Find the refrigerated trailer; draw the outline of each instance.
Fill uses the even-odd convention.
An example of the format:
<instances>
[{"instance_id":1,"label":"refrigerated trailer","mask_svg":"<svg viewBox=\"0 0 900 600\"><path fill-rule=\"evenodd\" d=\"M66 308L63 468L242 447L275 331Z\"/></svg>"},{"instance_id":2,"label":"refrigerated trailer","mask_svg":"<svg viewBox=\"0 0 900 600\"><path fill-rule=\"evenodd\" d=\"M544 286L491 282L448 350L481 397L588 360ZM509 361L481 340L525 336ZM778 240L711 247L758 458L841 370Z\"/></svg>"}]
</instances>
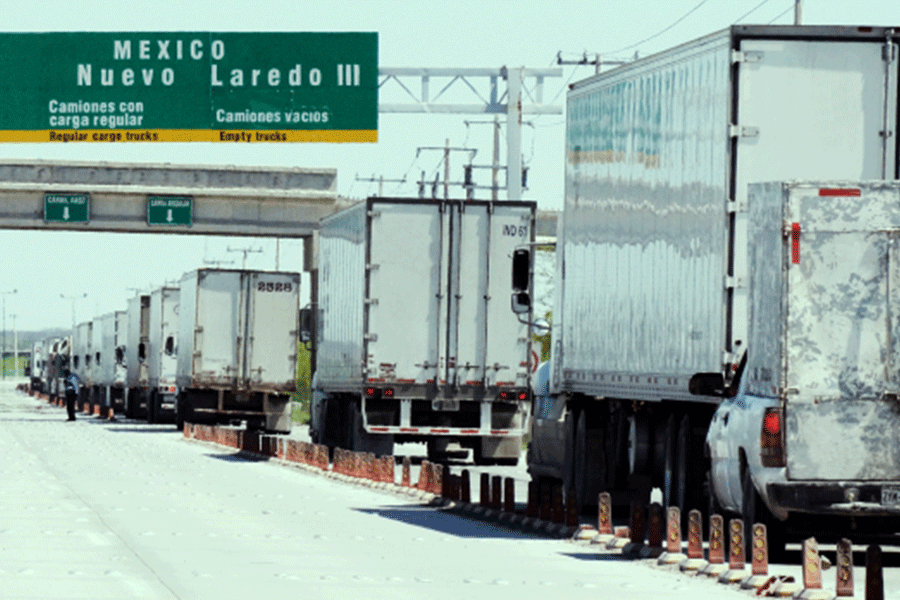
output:
<instances>
[{"instance_id":1,"label":"refrigerated trailer","mask_svg":"<svg viewBox=\"0 0 900 600\"><path fill-rule=\"evenodd\" d=\"M148 383L146 416L149 423L175 420L175 400L178 392L176 382L176 364L179 306L179 287L162 287L150 293L148 338L147 347L147 369Z\"/></svg>"},{"instance_id":2,"label":"refrigerated trailer","mask_svg":"<svg viewBox=\"0 0 900 600\"><path fill-rule=\"evenodd\" d=\"M129 299L126 312L127 316L127 336L125 348L125 409L126 416L133 418L137 416L147 418L147 401L149 397L149 371L148 358L150 323L150 294L140 294Z\"/></svg>"},{"instance_id":3,"label":"refrigerated trailer","mask_svg":"<svg viewBox=\"0 0 900 600\"><path fill-rule=\"evenodd\" d=\"M748 233L748 183L797 179L897 179L898 33L883 27L736 26L578 82L567 93L565 205L559 224L551 358L545 377L548 389L535 400L533 437L528 458L530 475L540 484L565 486L580 505L607 489L622 498L660 488L666 505L706 508L704 439L716 406L736 390L748 349L748 259L758 241Z\"/></svg>"},{"instance_id":4,"label":"refrigerated trailer","mask_svg":"<svg viewBox=\"0 0 900 600\"><path fill-rule=\"evenodd\" d=\"M515 248L534 240L535 203L531 202L500 202L371 198L321 221L319 240L319 303L316 349L315 391L311 417L311 436L322 444L389 455L395 441L428 442L428 454L435 460L454 450L473 448L475 461L515 463L520 455L530 399L528 391L530 336L528 320L520 321L509 309L509 261Z\"/></svg>"},{"instance_id":5,"label":"refrigerated trailer","mask_svg":"<svg viewBox=\"0 0 900 600\"><path fill-rule=\"evenodd\" d=\"M300 273L243 270L199 269L184 275L180 281L179 344L177 367L177 388L176 423L179 428L186 422L228 423L242 420L250 428L288 434L291 429L291 394L296 391L296 370L299 333Z\"/></svg>"},{"instance_id":6,"label":"refrigerated trailer","mask_svg":"<svg viewBox=\"0 0 900 600\"><path fill-rule=\"evenodd\" d=\"M123 311L116 311L100 316L94 320L94 340L98 345L94 353L94 374L93 383L96 390L97 401L105 407L120 411L124 409L124 389L126 369L125 364L125 348L127 332L127 313Z\"/></svg>"}]
</instances>

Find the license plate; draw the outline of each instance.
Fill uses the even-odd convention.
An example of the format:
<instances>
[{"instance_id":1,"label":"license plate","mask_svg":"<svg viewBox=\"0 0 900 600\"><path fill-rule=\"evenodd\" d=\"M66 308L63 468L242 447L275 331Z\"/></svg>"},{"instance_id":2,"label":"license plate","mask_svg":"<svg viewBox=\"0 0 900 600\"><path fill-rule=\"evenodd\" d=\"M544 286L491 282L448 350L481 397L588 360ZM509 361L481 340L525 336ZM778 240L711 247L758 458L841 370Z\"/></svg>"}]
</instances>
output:
<instances>
[{"instance_id":1,"label":"license plate","mask_svg":"<svg viewBox=\"0 0 900 600\"><path fill-rule=\"evenodd\" d=\"M432 401L432 410L437 411L460 411L460 401L457 399L436 399Z\"/></svg>"},{"instance_id":2,"label":"license plate","mask_svg":"<svg viewBox=\"0 0 900 600\"><path fill-rule=\"evenodd\" d=\"M883 486L881 493L881 503L883 506L900 507L900 486Z\"/></svg>"}]
</instances>

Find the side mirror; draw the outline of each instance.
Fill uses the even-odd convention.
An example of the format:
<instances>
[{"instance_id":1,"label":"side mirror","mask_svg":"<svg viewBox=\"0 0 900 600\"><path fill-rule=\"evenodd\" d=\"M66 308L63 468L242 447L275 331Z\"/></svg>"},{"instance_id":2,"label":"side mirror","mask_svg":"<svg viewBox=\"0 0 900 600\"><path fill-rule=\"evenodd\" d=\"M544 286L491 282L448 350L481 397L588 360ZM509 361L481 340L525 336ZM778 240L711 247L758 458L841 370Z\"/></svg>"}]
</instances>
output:
<instances>
[{"instance_id":1,"label":"side mirror","mask_svg":"<svg viewBox=\"0 0 900 600\"><path fill-rule=\"evenodd\" d=\"M518 249L514 251L512 261L512 287L515 292L528 292L530 289L531 254L529 249Z\"/></svg>"},{"instance_id":2,"label":"side mirror","mask_svg":"<svg viewBox=\"0 0 900 600\"><path fill-rule=\"evenodd\" d=\"M531 304L530 295L526 292L513 292L511 296L511 311L517 314L523 314L531 311Z\"/></svg>"},{"instance_id":3,"label":"side mirror","mask_svg":"<svg viewBox=\"0 0 900 600\"><path fill-rule=\"evenodd\" d=\"M308 344L313 340L313 329L312 317L313 313L312 308L307 307L300 310L299 317L300 325L299 334L301 343Z\"/></svg>"},{"instance_id":4,"label":"side mirror","mask_svg":"<svg viewBox=\"0 0 900 600\"><path fill-rule=\"evenodd\" d=\"M511 310L517 314L523 314L531 312L530 282L531 274L531 254L529 249L518 249L513 252L512 263L512 287L513 291L511 299Z\"/></svg>"},{"instance_id":5,"label":"side mirror","mask_svg":"<svg viewBox=\"0 0 900 600\"><path fill-rule=\"evenodd\" d=\"M721 397L725 395L725 382L722 373L695 373L689 381L689 392L694 395L717 396Z\"/></svg>"}]
</instances>

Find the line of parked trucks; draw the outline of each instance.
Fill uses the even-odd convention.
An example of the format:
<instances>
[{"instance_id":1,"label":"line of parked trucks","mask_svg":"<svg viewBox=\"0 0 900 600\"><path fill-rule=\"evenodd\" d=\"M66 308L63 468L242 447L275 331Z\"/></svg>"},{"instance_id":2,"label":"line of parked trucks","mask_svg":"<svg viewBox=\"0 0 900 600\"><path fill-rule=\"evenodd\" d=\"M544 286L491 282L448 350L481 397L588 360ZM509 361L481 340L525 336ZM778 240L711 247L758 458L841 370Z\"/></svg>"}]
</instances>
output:
<instances>
[{"instance_id":1,"label":"line of parked trucks","mask_svg":"<svg viewBox=\"0 0 900 600\"><path fill-rule=\"evenodd\" d=\"M573 84L567 92L565 206L558 226L551 359L530 378L534 248L534 203L371 199L324 220L320 230L319 297L305 333L316 355L310 431L319 443L389 454L395 441L425 441L436 460L458 447L472 448L477 462L514 463L529 430L528 471L539 486L562 484L582 506L606 490L621 500L661 488L665 505L743 514L745 522L812 522L823 515L861 529L900 530L900 194L898 31L887 27L736 26ZM227 336L200 320L201 271L182 280L182 287L134 299L125 320L112 316L79 326L68 341L76 371L127 411L145 410L153 419L173 409L177 419L233 411L231 403L246 400L255 374L282 372L250 362L261 342L242 332L251 313L234 311ZM291 367L256 408L266 428L282 430L281 399L294 379ZM180 295L180 331L166 334L166 294ZM108 369L122 344L109 329L128 322L125 369ZM512 306L506 303L512 266ZM277 356L286 366L293 349Z\"/></svg>"},{"instance_id":2,"label":"line of parked trucks","mask_svg":"<svg viewBox=\"0 0 900 600\"><path fill-rule=\"evenodd\" d=\"M64 395L62 380L64 369L70 369L82 382L78 403L100 405L152 423L174 422L179 429L185 421L219 423L246 422L248 427L283 433L291 432L291 395L296 389L296 364L299 334L300 273L242 270L200 269L184 274L178 286L167 286L129 299L126 310L109 313L76 325L69 337L42 340L34 346L30 386L56 396Z\"/></svg>"}]
</instances>

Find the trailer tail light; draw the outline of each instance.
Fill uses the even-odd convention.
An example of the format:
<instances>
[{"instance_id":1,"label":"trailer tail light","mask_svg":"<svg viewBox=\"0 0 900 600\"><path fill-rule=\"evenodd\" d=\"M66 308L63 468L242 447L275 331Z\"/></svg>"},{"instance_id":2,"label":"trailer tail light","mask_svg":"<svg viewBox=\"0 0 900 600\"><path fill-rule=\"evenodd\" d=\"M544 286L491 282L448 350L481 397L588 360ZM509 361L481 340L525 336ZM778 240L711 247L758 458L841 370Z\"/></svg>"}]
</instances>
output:
<instances>
[{"instance_id":1,"label":"trailer tail light","mask_svg":"<svg viewBox=\"0 0 900 600\"><path fill-rule=\"evenodd\" d=\"M383 390L383 395L386 397L392 397L394 396L394 392L393 388L387 388Z\"/></svg>"},{"instance_id":2,"label":"trailer tail light","mask_svg":"<svg viewBox=\"0 0 900 600\"><path fill-rule=\"evenodd\" d=\"M761 448L761 458L762 466L767 467L785 467L783 420L783 415L780 408L768 408L763 418L760 442Z\"/></svg>"},{"instance_id":3,"label":"trailer tail light","mask_svg":"<svg viewBox=\"0 0 900 600\"><path fill-rule=\"evenodd\" d=\"M377 397L379 395L379 391L377 388L367 387L365 391L365 393L366 397L371 398Z\"/></svg>"},{"instance_id":4,"label":"trailer tail light","mask_svg":"<svg viewBox=\"0 0 900 600\"><path fill-rule=\"evenodd\" d=\"M527 399L527 393L525 392L520 392L518 395L518 400L523 401Z\"/></svg>"},{"instance_id":5,"label":"trailer tail light","mask_svg":"<svg viewBox=\"0 0 900 600\"><path fill-rule=\"evenodd\" d=\"M819 188L819 197L857 197L861 196L861 188Z\"/></svg>"},{"instance_id":6,"label":"trailer tail light","mask_svg":"<svg viewBox=\"0 0 900 600\"><path fill-rule=\"evenodd\" d=\"M791 230L791 238L792 244L791 248L792 264L800 264L800 245L801 227L798 222L793 222Z\"/></svg>"}]
</instances>

